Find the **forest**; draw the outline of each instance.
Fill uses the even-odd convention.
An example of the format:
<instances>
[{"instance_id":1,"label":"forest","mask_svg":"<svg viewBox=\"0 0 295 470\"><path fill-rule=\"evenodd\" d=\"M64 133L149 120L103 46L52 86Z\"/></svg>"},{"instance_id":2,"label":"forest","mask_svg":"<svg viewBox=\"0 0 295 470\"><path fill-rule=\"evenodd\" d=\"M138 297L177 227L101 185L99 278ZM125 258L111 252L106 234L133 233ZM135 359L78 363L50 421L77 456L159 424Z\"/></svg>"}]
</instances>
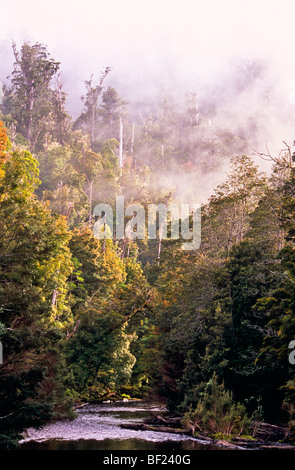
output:
<instances>
[{"instance_id":1,"label":"forest","mask_svg":"<svg viewBox=\"0 0 295 470\"><path fill-rule=\"evenodd\" d=\"M73 419L73 405L99 402L111 397L126 398L157 397L165 402L171 413L184 416L184 423L211 433L239 434L254 420L289 426L291 437L295 424L295 390L294 359L290 345L295 336L295 155L286 143L279 155L273 155L258 141L254 120L232 126L217 121L219 102L216 94L200 96L195 91L185 90L179 103L167 94L148 104L127 102L107 81L114 71L107 67L85 79L80 116L72 117L67 110L67 96L61 78L62 65L53 58L44 44L24 42L21 47L12 44L14 64L3 92L0 113L0 337L3 353L0 369L0 449L14 449L26 427L39 427L53 419ZM158 224L158 237L154 239L132 237L100 239L94 236L94 207L103 202L115 207L116 196L124 196L125 205L137 203L143 206L186 202L201 203L201 246L195 250L182 250L182 239L163 238ZM248 89L260 79L264 69L258 62L240 63L231 82L232 88L241 92ZM263 171L258 163L269 162L270 171Z\"/></svg>"}]
</instances>

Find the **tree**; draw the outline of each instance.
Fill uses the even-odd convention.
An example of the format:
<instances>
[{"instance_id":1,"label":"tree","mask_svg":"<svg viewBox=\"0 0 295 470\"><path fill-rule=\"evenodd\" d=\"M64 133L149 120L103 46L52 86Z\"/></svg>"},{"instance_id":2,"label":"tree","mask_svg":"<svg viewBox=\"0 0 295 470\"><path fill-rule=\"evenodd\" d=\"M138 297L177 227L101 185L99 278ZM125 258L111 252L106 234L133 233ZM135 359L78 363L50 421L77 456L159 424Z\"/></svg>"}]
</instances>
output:
<instances>
[{"instance_id":1,"label":"tree","mask_svg":"<svg viewBox=\"0 0 295 470\"><path fill-rule=\"evenodd\" d=\"M240 436L243 432L247 432L250 421L247 416L245 406L234 401L232 393L224 387L224 383L220 384L218 383L216 374L214 373L209 381L206 385L199 386L196 395L199 395L197 405L195 410L186 413L183 420L183 424L192 430L194 434L205 433L215 436L221 434L231 436Z\"/></svg>"},{"instance_id":2,"label":"tree","mask_svg":"<svg viewBox=\"0 0 295 470\"><path fill-rule=\"evenodd\" d=\"M28 140L31 150L34 149L41 134L45 132L48 124L46 119L51 109L51 99L52 91L50 88L51 80L58 70L60 64L51 58L44 45L37 43L32 45L26 41L18 52L15 42L13 45L13 50L15 59L14 68L12 75L12 91L13 95L12 106L12 115L16 120L20 130Z\"/></svg>"},{"instance_id":3,"label":"tree","mask_svg":"<svg viewBox=\"0 0 295 470\"><path fill-rule=\"evenodd\" d=\"M108 74L110 73L111 69L110 67L106 67L101 73L99 84L93 87L93 75L91 75L90 79L85 81L86 89L86 95L82 97L84 104L84 111L77 120L75 124L75 128L82 128L90 137L90 138L92 148L96 139L96 130L97 120L99 116L99 100L103 90L103 83Z\"/></svg>"},{"instance_id":4,"label":"tree","mask_svg":"<svg viewBox=\"0 0 295 470\"><path fill-rule=\"evenodd\" d=\"M93 186L94 182L98 179L99 174L102 169L102 159L101 155L94 152L89 148L85 147L82 150L82 155L79 156L79 160L75 164L75 166L78 170L85 178L86 182L88 186L89 210L88 215L88 224L90 228L92 226L93 194Z\"/></svg>"},{"instance_id":5,"label":"tree","mask_svg":"<svg viewBox=\"0 0 295 470\"><path fill-rule=\"evenodd\" d=\"M144 276L141 268L135 259L130 257L123 260L111 240L107 240L105 249L102 253L101 246L102 242L94 238L89 229L74 232L70 244L74 259L78 262L83 279L78 283L73 279L72 295L75 300L73 309L75 316L75 321L79 326L70 337L67 347L69 367L73 375L73 381L69 384L79 396L92 401L110 393L121 393L124 387L134 385L138 388L142 385L143 378L151 374L145 368L142 362L135 372L135 376L133 381L133 369L138 358L143 355L147 348L141 334L147 329L142 327L142 322L147 319L152 299L152 294Z\"/></svg>"},{"instance_id":6,"label":"tree","mask_svg":"<svg viewBox=\"0 0 295 470\"><path fill-rule=\"evenodd\" d=\"M221 378L225 380L225 384L236 393L246 391L246 387L236 390L234 385L237 378L247 380L252 370L256 370L253 357L258 355L263 335L258 329L263 327L263 322L255 317L251 309L261 295L268 293L271 287L279 277L275 271L274 255L259 243L247 241L252 219L251 218L266 190L267 186L265 177L259 174L258 169L247 155L232 159L231 171L224 183L216 188L216 193L202 209L202 241L200 249L195 253L176 255L176 247L172 247L173 259L168 255L167 261L163 260L162 268L156 284L160 292L164 292L165 310L162 302L160 316L164 356L163 367L167 386L166 391L172 400L173 406L182 402L184 407L192 403L194 386L203 381L207 381L214 371ZM274 268L274 274L269 273Z\"/></svg>"},{"instance_id":7,"label":"tree","mask_svg":"<svg viewBox=\"0 0 295 470\"><path fill-rule=\"evenodd\" d=\"M55 412L68 412L69 403L62 385L65 373L61 340L65 335L72 322L71 312L67 296L68 292L67 280L72 270L71 256L68 247L69 236L64 219L59 217L53 217L49 209L35 197L34 191L39 182L37 161L26 151L18 152L10 152L6 150L4 159L1 163L0 183L0 338L4 348L3 363L0 367L0 418L0 448L10 448L19 438L25 427L42 425ZM54 304L52 300L54 291L56 292Z\"/></svg>"},{"instance_id":8,"label":"tree","mask_svg":"<svg viewBox=\"0 0 295 470\"><path fill-rule=\"evenodd\" d=\"M203 244L208 246L208 249L218 252L224 256L228 256L232 247L243 239L250 226L250 215L256 207L266 187L266 179L264 175L259 173L259 169L247 155L243 155L231 159L231 170L225 182L216 188L215 193L210 199L208 204L204 207L203 240Z\"/></svg>"},{"instance_id":9,"label":"tree","mask_svg":"<svg viewBox=\"0 0 295 470\"><path fill-rule=\"evenodd\" d=\"M118 136L118 132L120 120L124 118L126 113L125 110L127 103L121 99L118 93L114 88L109 86L103 93L102 96L101 105L99 109L99 113L101 121L100 124L100 140L105 140L113 138Z\"/></svg>"},{"instance_id":10,"label":"tree","mask_svg":"<svg viewBox=\"0 0 295 470\"><path fill-rule=\"evenodd\" d=\"M265 318L265 326L262 344L257 359L257 367L261 369L261 374L264 380L262 387L264 394L265 405L269 413L281 419L294 419L294 375L291 364L287 361L290 351L288 347L295 337L295 324L294 320L295 306L295 280L294 217L294 205L295 189L294 169L289 169L289 175L280 188L282 203L279 210L280 222L285 233L285 246L278 252L276 260L280 274L280 279L272 288L267 296L260 296L253 308L255 314Z\"/></svg>"},{"instance_id":11,"label":"tree","mask_svg":"<svg viewBox=\"0 0 295 470\"><path fill-rule=\"evenodd\" d=\"M63 90L63 84L61 80L60 74L58 74L55 81L54 88L51 94L52 96L52 110L51 115L52 125L49 131L53 139L57 141L60 145L64 145L65 143L69 141L71 128L71 119L68 113L65 108L66 94Z\"/></svg>"},{"instance_id":12,"label":"tree","mask_svg":"<svg viewBox=\"0 0 295 470\"><path fill-rule=\"evenodd\" d=\"M46 150L38 155L41 183L35 193L44 201L48 202L53 213L66 217L69 228L83 224L87 218L89 202L86 192L85 184L86 176L78 167L77 163L81 157L80 151L74 144L61 146L55 142L49 145Z\"/></svg>"}]
</instances>

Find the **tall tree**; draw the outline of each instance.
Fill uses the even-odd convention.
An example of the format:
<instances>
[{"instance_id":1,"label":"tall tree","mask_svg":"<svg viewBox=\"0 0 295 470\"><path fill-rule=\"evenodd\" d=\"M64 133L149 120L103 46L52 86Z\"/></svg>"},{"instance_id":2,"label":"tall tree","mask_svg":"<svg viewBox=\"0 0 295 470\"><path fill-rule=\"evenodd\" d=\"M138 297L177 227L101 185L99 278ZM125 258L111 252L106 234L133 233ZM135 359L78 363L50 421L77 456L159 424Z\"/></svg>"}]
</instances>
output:
<instances>
[{"instance_id":1,"label":"tall tree","mask_svg":"<svg viewBox=\"0 0 295 470\"><path fill-rule=\"evenodd\" d=\"M126 113L125 109L127 102L123 101L120 97L117 91L113 87L109 87L103 92L102 96L101 105L99 109L100 119L100 132L101 140L106 140L118 136L119 134L118 130L119 130L121 123Z\"/></svg>"},{"instance_id":2,"label":"tall tree","mask_svg":"<svg viewBox=\"0 0 295 470\"><path fill-rule=\"evenodd\" d=\"M37 43L32 45L26 41L22 46L20 50L17 50L16 44L13 42L13 49L15 61L12 76L13 107L12 112L13 117L17 120L19 129L26 137L32 150L35 146L40 135L46 128L46 118L50 110L51 99L51 94L52 90L50 88L51 80L58 70L60 64L51 58L44 45Z\"/></svg>"},{"instance_id":3,"label":"tall tree","mask_svg":"<svg viewBox=\"0 0 295 470\"><path fill-rule=\"evenodd\" d=\"M64 372L61 338L65 335L72 322L70 308L67 296L67 280L72 270L71 256L68 247L69 235L63 218L52 216L49 209L35 197L34 191L39 182L37 161L27 151L17 152L5 151L0 170L0 334L0 338L3 345L3 362L0 367L0 448L9 448L19 439L22 431L27 427L40 425L46 421L52 413L57 398L58 402L57 410L65 410L67 401L62 384ZM56 303L52 304L53 291L56 291ZM1 128L0 136L4 136Z\"/></svg>"},{"instance_id":4,"label":"tall tree","mask_svg":"<svg viewBox=\"0 0 295 470\"><path fill-rule=\"evenodd\" d=\"M67 96L63 89L63 84L59 73L56 78L52 92L52 110L51 114L52 126L49 131L52 135L53 139L57 141L59 144L64 145L69 139L70 132L71 128L71 119L65 107L66 97Z\"/></svg>"},{"instance_id":5,"label":"tall tree","mask_svg":"<svg viewBox=\"0 0 295 470\"><path fill-rule=\"evenodd\" d=\"M86 90L86 94L82 98L84 105L84 111L77 120L75 124L76 128L80 127L86 131L90 137L92 147L93 146L96 138L95 130L99 113L100 98L103 90L103 83L108 74L110 73L111 69L110 67L106 67L101 73L99 84L95 86L93 82L93 75L91 75L90 79L85 81Z\"/></svg>"}]
</instances>

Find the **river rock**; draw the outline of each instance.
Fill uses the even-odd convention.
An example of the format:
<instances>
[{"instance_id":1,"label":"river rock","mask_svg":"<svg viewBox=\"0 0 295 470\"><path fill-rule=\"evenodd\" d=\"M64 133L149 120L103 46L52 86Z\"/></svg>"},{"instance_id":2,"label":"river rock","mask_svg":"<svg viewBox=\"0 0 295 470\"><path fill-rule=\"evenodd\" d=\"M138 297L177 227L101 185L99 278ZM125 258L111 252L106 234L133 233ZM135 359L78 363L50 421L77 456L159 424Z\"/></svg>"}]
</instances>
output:
<instances>
[{"instance_id":1,"label":"river rock","mask_svg":"<svg viewBox=\"0 0 295 470\"><path fill-rule=\"evenodd\" d=\"M261 445L260 448L262 450L295 450L295 448L293 445L289 444L273 443L274 444L265 445Z\"/></svg>"},{"instance_id":2,"label":"river rock","mask_svg":"<svg viewBox=\"0 0 295 470\"><path fill-rule=\"evenodd\" d=\"M207 443L213 443L215 442L214 439L209 437L210 436L206 436L201 434L198 434L194 436L196 438Z\"/></svg>"},{"instance_id":3,"label":"river rock","mask_svg":"<svg viewBox=\"0 0 295 470\"><path fill-rule=\"evenodd\" d=\"M254 424L256 425L252 425L253 433L253 437L254 437L259 440L264 441L268 441L273 442L282 441L286 438L288 431L286 427L279 426L270 424L269 423L260 422Z\"/></svg>"},{"instance_id":4,"label":"river rock","mask_svg":"<svg viewBox=\"0 0 295 470\"><path fill-rule=\"evenodd\" d=\"M177 434L191 435L192 434L186 431L187 430L179 429L167 426L147 426L147 429L156 432L174 433Z\"/></svg>"},{"instance_id":5,"label":"river rock","mask_svg":"<svg viewBox=\"0 0 295 470\"><path fill-rule=\"evenodd\" d=\"M240 446L237 445L231 442L224 440L218 440L217 442L216 440L216 445L229 448L230 449L240 450L244 450L244 447Z\"/></svg>"},{"instance_id":6,"label":"river rock","mask_svg":"<svg viewBox=\"0 0 295 470\"><path fill-rule=\"evenodd\" d=\"M180 428L181 426L182 417L173 417L165 416L155 415L151 413L151 417L145 419L145 423L147 424L156 425L166 425L170 427L175 427Z\"/></svg>"},{"instance_id":7,"label":"river rock","mask_svg":"<svg viewBox=\"0 0 295 470\"><path fill-rule=\"evenodd\" d=\"M119 426L124 429L141 430L147 430L148 428L149 427L142 423L123 423Z\"/></svg>"}]
</instances>

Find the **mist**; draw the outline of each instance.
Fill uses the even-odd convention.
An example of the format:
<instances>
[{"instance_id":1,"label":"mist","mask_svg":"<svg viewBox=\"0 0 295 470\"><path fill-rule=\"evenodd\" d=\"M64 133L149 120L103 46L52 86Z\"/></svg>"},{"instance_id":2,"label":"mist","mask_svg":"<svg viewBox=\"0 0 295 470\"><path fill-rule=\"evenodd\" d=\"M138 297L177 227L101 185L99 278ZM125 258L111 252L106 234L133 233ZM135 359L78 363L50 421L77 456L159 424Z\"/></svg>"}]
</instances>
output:
<instances>
[{"instance_id":1,"label":"mist","mask_svg":"<svg viewBox=\"0 0 295 470\"><path fill-rule=\"evenodd\" d=\"M45 43L52 57L62 63L60 68L64 89L67 93L67 107L71 116L76 120L82 109L81 97L85 92L84 82L94 73L94 81L106 65L113 69L106 80L105 86L113 86L124 100L128 102L127 112L131 120L140 120L139 113L144 116L155 115L160 101L165 96L173 101L175 109L180 110L185 106L186 94L190 90L196 94L203 127L211 126L213 133L226 129L245 139L249 139L249 147L242 150L251 153L254 147L263 152L267 147L275 156L283 146L283 140L292 146L295 136L295 109L294 98L295 62L292 58L294 2L287 0L255 1L211 0L205 1L181 0L111 0L107 2L88 0L82 3L56 0L46 4L32 0L24 2L15 0L4 5L6 19L0 33L0 80L5 84L13 66L12 40L20 47L24 41ZM207 198L215 186L224 179L230 155L214 171L199 173L198 185L187 175L169 172L163 176L160 184L164 186L172 184L183 197ZM270 166L255 156L262 169L268 170ZM241 148L232 147L232 157Z\"/></svg>"}]
</instances>

